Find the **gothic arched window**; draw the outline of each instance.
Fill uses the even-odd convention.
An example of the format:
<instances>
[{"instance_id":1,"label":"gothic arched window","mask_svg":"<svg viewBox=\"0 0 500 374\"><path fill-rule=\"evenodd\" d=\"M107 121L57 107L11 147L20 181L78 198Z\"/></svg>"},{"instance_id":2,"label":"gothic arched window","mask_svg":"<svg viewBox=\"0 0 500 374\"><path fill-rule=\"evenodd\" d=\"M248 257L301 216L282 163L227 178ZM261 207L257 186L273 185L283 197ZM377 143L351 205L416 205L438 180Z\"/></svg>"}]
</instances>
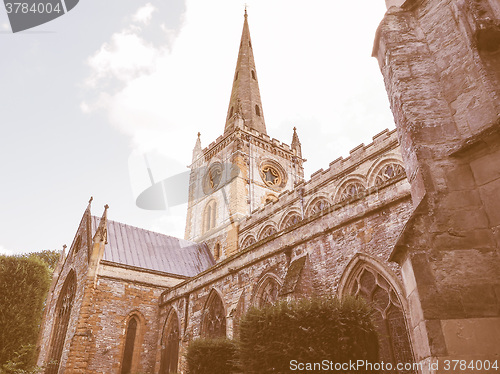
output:
<instances>
[{"instance_id":1,"label":"gothic arched window","mask_svg":"<svg viewBox=\"0 0 500 374\"><path fill-rule=\"evenodd\" d=\"M203 220L203 232L206 232L212 229L216 226L216 216L217 204L215 200L213 200L209 202L205 208Z\"/></svg>"},{"instance_id":2,"label":"gothic arched window","mask_svg":"<svg viewBox=\"0 0 500 374\"><path fill-rule=\"evenodd\" d=\"M379 185L390 179L395 178L400 175L404 174L404 168L400 165L395 163L391 163L386 165L381 169L377 175L375 182L376 185Z\"/></svg>"},{"instance_id":3,"label":"gothic arched window","mask_svg":"<svg viewBox=\"0 0 500 374\"><path fill-rule=\"evenodd\" d=\"M359 182L351 182L344 187L341 192L340 195L339 201L342 201L359 195L364 192L365 192L366 188Z\"/></svg>"},{"instance_id":4,"label":"gothic arched window","mask_svg":"<svg viewBox=\"0 0 500 374\"><path fill-rule=\"evenodd\" d=\"M379 361L388 362L392 362L394 369L397 363L413 363L413 357L403 309L395 290L383 276L373 269L367 266L363 266L354 279L351 288L351 293L356 296L364 299L371 304L374 309L373 316L378 334L379 346ZM395 373L413 373L413 371L400 370Z\"/></svg>"},{"instance_id":5,"label":"gothic arched window","mask_svg":"<svg viewBox=\"0 0 500 374\"><path fill-rule=\"evenodd\" d=\"M138 331L138 321L137 317L133 316L129 321L127 327L125 341L125 345L123 353L122 365L121 374L130 374L132 370L133 359L136 340L136 338Z\"/></svg>"},{"instance_id":6,"label":"gothic arched window","mask_svg":"<svg viewBox=\"0 0 500 374\"><path fill-rule=\"evenodd\" d=\"M301 217L298 213L294 212L290 212L284 219L282 222L281 227L281 229L284 229L292 226L300 222L301 218Z\"/></svg>"},{"instance_id":7,"label":"gothic arched window","mask_svg":"<svg viewBox=\"0 0 500 374\"><path fill-rule=\"evenodd\" d=\"M225 311L223 303L221 298L216 291L212 290L205 308L201 334L205 338L213 338L226 337L226 322Z\"/></svg>"},{"instance_id":8,"label":"gothic arched window","mask_svg":"<svg viewBox=\"0 0 500 374\"><path fill-rule=\"evenodd\" d=\"M256 243L256 241L255 237L250 235L244 240L241 246L242 249L246 248Z\"/></svg>"},{"instance_id":9,"label":"gothic arched window","mask_svg":"<svg viewBox=\"0 0 500 374\"><path fill-rule=\"evenodd\" d=\"M275 234L277 231L275 227L271 225L266 226L261 232L260 237L259 235L260 240Z\"/></svg>"},{"instance_id":10,"label":"gothic arched window","mask_svg":"<svg viewBox=\"0 0 500 374\"><path fill-rule=\"evenodd\" d=\"M165 374L176 373L178 368L179 346L180 339L179 334L179 323L178 319L177 314L173 309L168 317L166 322L165 327L163 334L161 347L162 351L160 374Z\"/></svg>"},{"instance_id":11,"label":"gothic arched window","mask_svg":"<svg viewBox=\"0 0 500 374\"><path fill-rule=\"evenodd\" d=\"M47 374L57 374L63 350L70 317L76 291L76 277L74 272L72 269L68 275L61 290L59 298L56 307L56 316L53 329L54 329L50 350L49 363L45 372Z\"/></svg>"},{"instance_id":12,"label":"gothic arched window","mask_svg":"<svg viewBox=\"0 0 500 374\"><path fill-rule=\"evenodd\" d=\"M278 300L278 296L280 285L272 276L267 276L263 282L262 282L257 291L254 303L254 305L260 308L265 306L274 304Z\"/></svg>"},{"instance_id":13,"label":"gothic arched window","mask_svg":"<svg viewBox=\"0 0 500 374\"><path fill-rule=\"evenodd\" d=\"M257 116L261 116L261 112L259 106L257 105L255 105L255 111Z\"/></svg>"},{"instance_id":14,"label":"gothic arched window","mask_svg":"<svg viewBox=\"0 0 500 374\"><path fill-rule=\"evenodd\" d=\"M311 216L318 213L323 210L329 207L330 205L329 201L325 198L319 198L317 199L311 203L308 209L308 216Z\"/></svg>"}]
</instances>

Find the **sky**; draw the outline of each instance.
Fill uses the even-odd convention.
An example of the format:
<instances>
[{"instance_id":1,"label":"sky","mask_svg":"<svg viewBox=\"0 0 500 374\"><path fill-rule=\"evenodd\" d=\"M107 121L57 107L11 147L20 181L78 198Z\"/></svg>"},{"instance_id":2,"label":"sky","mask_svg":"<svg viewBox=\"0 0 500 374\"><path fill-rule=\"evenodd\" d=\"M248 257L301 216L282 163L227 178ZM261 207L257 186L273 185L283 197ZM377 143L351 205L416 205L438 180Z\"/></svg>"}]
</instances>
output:
<instances>
[{"instance_id":1,"label":"sky","mask_svg":"<svg viewBox=\"0 0 500 374\"><path fill-rule=\"evenodd\" d=\"M146 159L155 182L188 171L198 131L204 148L223 133L246 5L268 136L290 144L295 126L302 144L306 178L340 156L347 157L351 149L362 143L369 144L373 135L395 127L378 64L371 54L376 29L385 12L385 2L381 0L359 0L355 2L318 0L303 1L259 0L162 0L81 0L75 8L63 16L32 29L12 34L5 9L0 8L0 174L0 253L12 254L51 249L60 250L64 244L70 245L89 199L93 195L92 214L101 216L105 204L109 204L108 219L179 237L184 235L186 203L160 211L144 210L136 206L136 197L151 185Z\"/></svg>"}]
</instances>

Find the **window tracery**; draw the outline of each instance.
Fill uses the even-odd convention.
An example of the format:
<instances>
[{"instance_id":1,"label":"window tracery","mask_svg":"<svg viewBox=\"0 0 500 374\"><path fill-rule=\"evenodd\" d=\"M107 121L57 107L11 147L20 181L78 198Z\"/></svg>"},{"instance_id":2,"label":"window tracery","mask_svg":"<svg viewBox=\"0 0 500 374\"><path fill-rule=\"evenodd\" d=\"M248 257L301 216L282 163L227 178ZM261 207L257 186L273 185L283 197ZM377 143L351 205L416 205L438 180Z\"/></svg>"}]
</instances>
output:
<instances>
[{"instance_id":1,"label":"window tracery","mask_svg":"<svg viewBox=\"0 0 500 374\"><path fill-rule=\"evenodd\" d=\"M343 188L342 192L340 194L340 199L338 200L342 201L359 195L365 192L366 188L359 182L351 182Z\"/></svg>"},{"instance_id":2,"label":"window tracery","mask_svg":"<svg viewBox=\"0 0 500 374\"><path fill-rule=\"evenodd\" d=\"M76 291L76 277L74 271L70 271L63 285L56 307L56 316L54 324L54 330L52 338L50 359L45 372L47 374L57 374L60 365L60 361L64 346L67 330Z\"/></svg>"},{"instance_id":3,"label":"window tracery","mask_svg":"<svg viewBox=\"0 0 500 374\"><path fill-rule=\"evenodd\" d=\"M379 361L392 362L395 369L397 362L413 363L413 357L402 306L393 287L376 271L365 266L357 275L352 284L351 293L356 296L364 299L371 304L374 309L373 315L378 334L379 344ZM400 370L396 373L413 373L413 371Z\"/></svg>"},{"instance_id":4,"label":"window tracery","mask_svg":"<svg viewBox=\"0 0 500 374\"><path fill-rule=\"evenodd\" d=\"M292 226L299 223L301 219L301 217L298 213L294 212L290 212L283 221L281 229L284 229Z\"/></svg>"},{"instance_id":5,"label":"window tracery","mask_svg":"<svg viewBox=\"0 0 500 374\"><path fill-rule=\"evenodd\" d=\"M381 169L377 175L375 182L376 185L379 185L390 179L394 178L403 174L404 174L404 168L400 165L396 163L391 163L386 165Z\"/></svg>"},{"instance_id":6,"label":"window tracery","mask_svg":"<svg viewBox=\"0 0 500 374\"><path fill-rule=\"evenodd\" d=\"M278 299L279 292L280 286L278 282L272 277L268 276L261 285L258 290L256 297L255 305L260 308L265 307L263 306L271 305L275 304Z\"/></svg>"},{"instance_id":7,"label":"window tracery","mask_svg":"<svg viewBox=\"0 0 500 374\"><path fill-rule=\"evenodd\" d=\"M207 338L211 338L226 337L226 320L224 306L222 300L216 291L212 291L209 297L209 300L205 309L202 330L202 337Z\"/></svg>"},{"instance_id":8,"label":"window tracery","mask_svg":"<svg viewBox=\"0 0 500 374\"><path fill-rule=\"evenodd\" d=\"M320 198L313 202L309 208L309 216L311 216L329 207L331 205L330 204L327 199L322 198Z\"/></svg>"},{"instance_id":9,"label":"window tracery","mask_svg":"<svg viewBox=\"0 0 500 374\"><path fill-rule=\"evenodd\" d=\"M254 236L248 236L243 242L241 246L243 248L241 249L246 248L256 243L256 240Z\"/></svg>"},{"instance_id":10,"label":"window tracery","mask_svg":"<svg viewBox=\"0 0 500 374\"><path fill-rule=\"evenodd\" d=\"M270 225L263 229L260 235L260 238L261 240L265 238L275 234L277 231L275 227Z\"/></svg>"},{"instance_id":11,"label":"window tracery","mask_svg":"<svg viewBox=\"0 0 500 374\"><path fill-rule=\"evenodd\" d=\"M166 323L166 328L165 326L162 342L162 357L161 361L160 374L165 374L176 373L178 368L179 346L180 339L179 334L179 323L178 319L177 314L174 310L172 310Z\"/></svg>"}]
</instances>

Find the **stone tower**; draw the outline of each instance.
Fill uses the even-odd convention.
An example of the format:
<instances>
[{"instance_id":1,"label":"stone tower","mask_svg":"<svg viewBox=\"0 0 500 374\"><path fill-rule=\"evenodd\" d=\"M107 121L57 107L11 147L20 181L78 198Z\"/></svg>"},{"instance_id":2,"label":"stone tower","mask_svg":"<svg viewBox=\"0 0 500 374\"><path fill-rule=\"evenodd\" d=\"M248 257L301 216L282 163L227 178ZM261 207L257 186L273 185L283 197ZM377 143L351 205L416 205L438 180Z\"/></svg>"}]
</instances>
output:
<instances>
[{"instance_id":1,"label":"stone tower","mask_svg":"<svg viewBox=\"0 0 500 374\"><path fill-rule=\"evenodd\" d=\"M396 124L407 175L410 183L414 210L392 253L392 259L401 264L406 296L410 311L409 328L413 337L416 362L423 362L423 372L434 372L431 364L439 362L441 372L447 359L462 360L468 364L473 360L496 360L500 354L500 76L500 3L496 0L389 0L387 12L378 30L374 48L385 82Z\"/></svg>"},{"instance_id":2,"label":"stone tower","mask_svg":"<svg viewBox=\"0 0 500 374\"><path fill-rule=\"evenodd\" d=\"M303 180L303 163L300 142L294 128L292 147L267 136L248 22L248 16L245 10L243 28L229 105L223 135L203 150L199 133L194 150L190 176L188 209L185 236L186 240L205 241L209 246L217 261L238 251L238 222L255 210L278 199L281 192L293 189L294 185Z\"/></svg>"}]
</instances>

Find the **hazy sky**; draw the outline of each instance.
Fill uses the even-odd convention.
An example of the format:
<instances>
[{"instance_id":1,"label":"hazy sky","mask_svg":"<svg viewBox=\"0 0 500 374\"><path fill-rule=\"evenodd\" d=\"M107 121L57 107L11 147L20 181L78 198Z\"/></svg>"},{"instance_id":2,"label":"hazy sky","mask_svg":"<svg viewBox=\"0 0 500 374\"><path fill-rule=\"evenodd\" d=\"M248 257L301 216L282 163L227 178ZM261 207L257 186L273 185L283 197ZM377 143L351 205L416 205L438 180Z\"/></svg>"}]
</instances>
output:
<instances>
[{"instance_id":1,"label":"hazy sky","mask_svg":"<svg viewBox=\"0 0 500 374\"><path fill-rule=\"evenodd\" d=\"M11 34L5 9L0 9L0 127L0 170L2 178L0 201L0 253L12 253L61 248L64 243L70 246L89 197L94 196L92 214L100 216L107 202L110 219L179 237L183 237L186 204L160 212L136 208L135 199L150 183L144 159L146 154L156 181L187 170L198 130L204 147L223 133L242 28L245 0L172 0L166 1L82 0L72 11L56 20L24 32ZM377 62L371 55L375 31L385 12L385 3L381 0L339 1L247 0L251 35L268 135L290 144L294 125L301 139L307 177L361 143L369 143L373 135L394 125Z\"/></svg>"}]
</instances>

